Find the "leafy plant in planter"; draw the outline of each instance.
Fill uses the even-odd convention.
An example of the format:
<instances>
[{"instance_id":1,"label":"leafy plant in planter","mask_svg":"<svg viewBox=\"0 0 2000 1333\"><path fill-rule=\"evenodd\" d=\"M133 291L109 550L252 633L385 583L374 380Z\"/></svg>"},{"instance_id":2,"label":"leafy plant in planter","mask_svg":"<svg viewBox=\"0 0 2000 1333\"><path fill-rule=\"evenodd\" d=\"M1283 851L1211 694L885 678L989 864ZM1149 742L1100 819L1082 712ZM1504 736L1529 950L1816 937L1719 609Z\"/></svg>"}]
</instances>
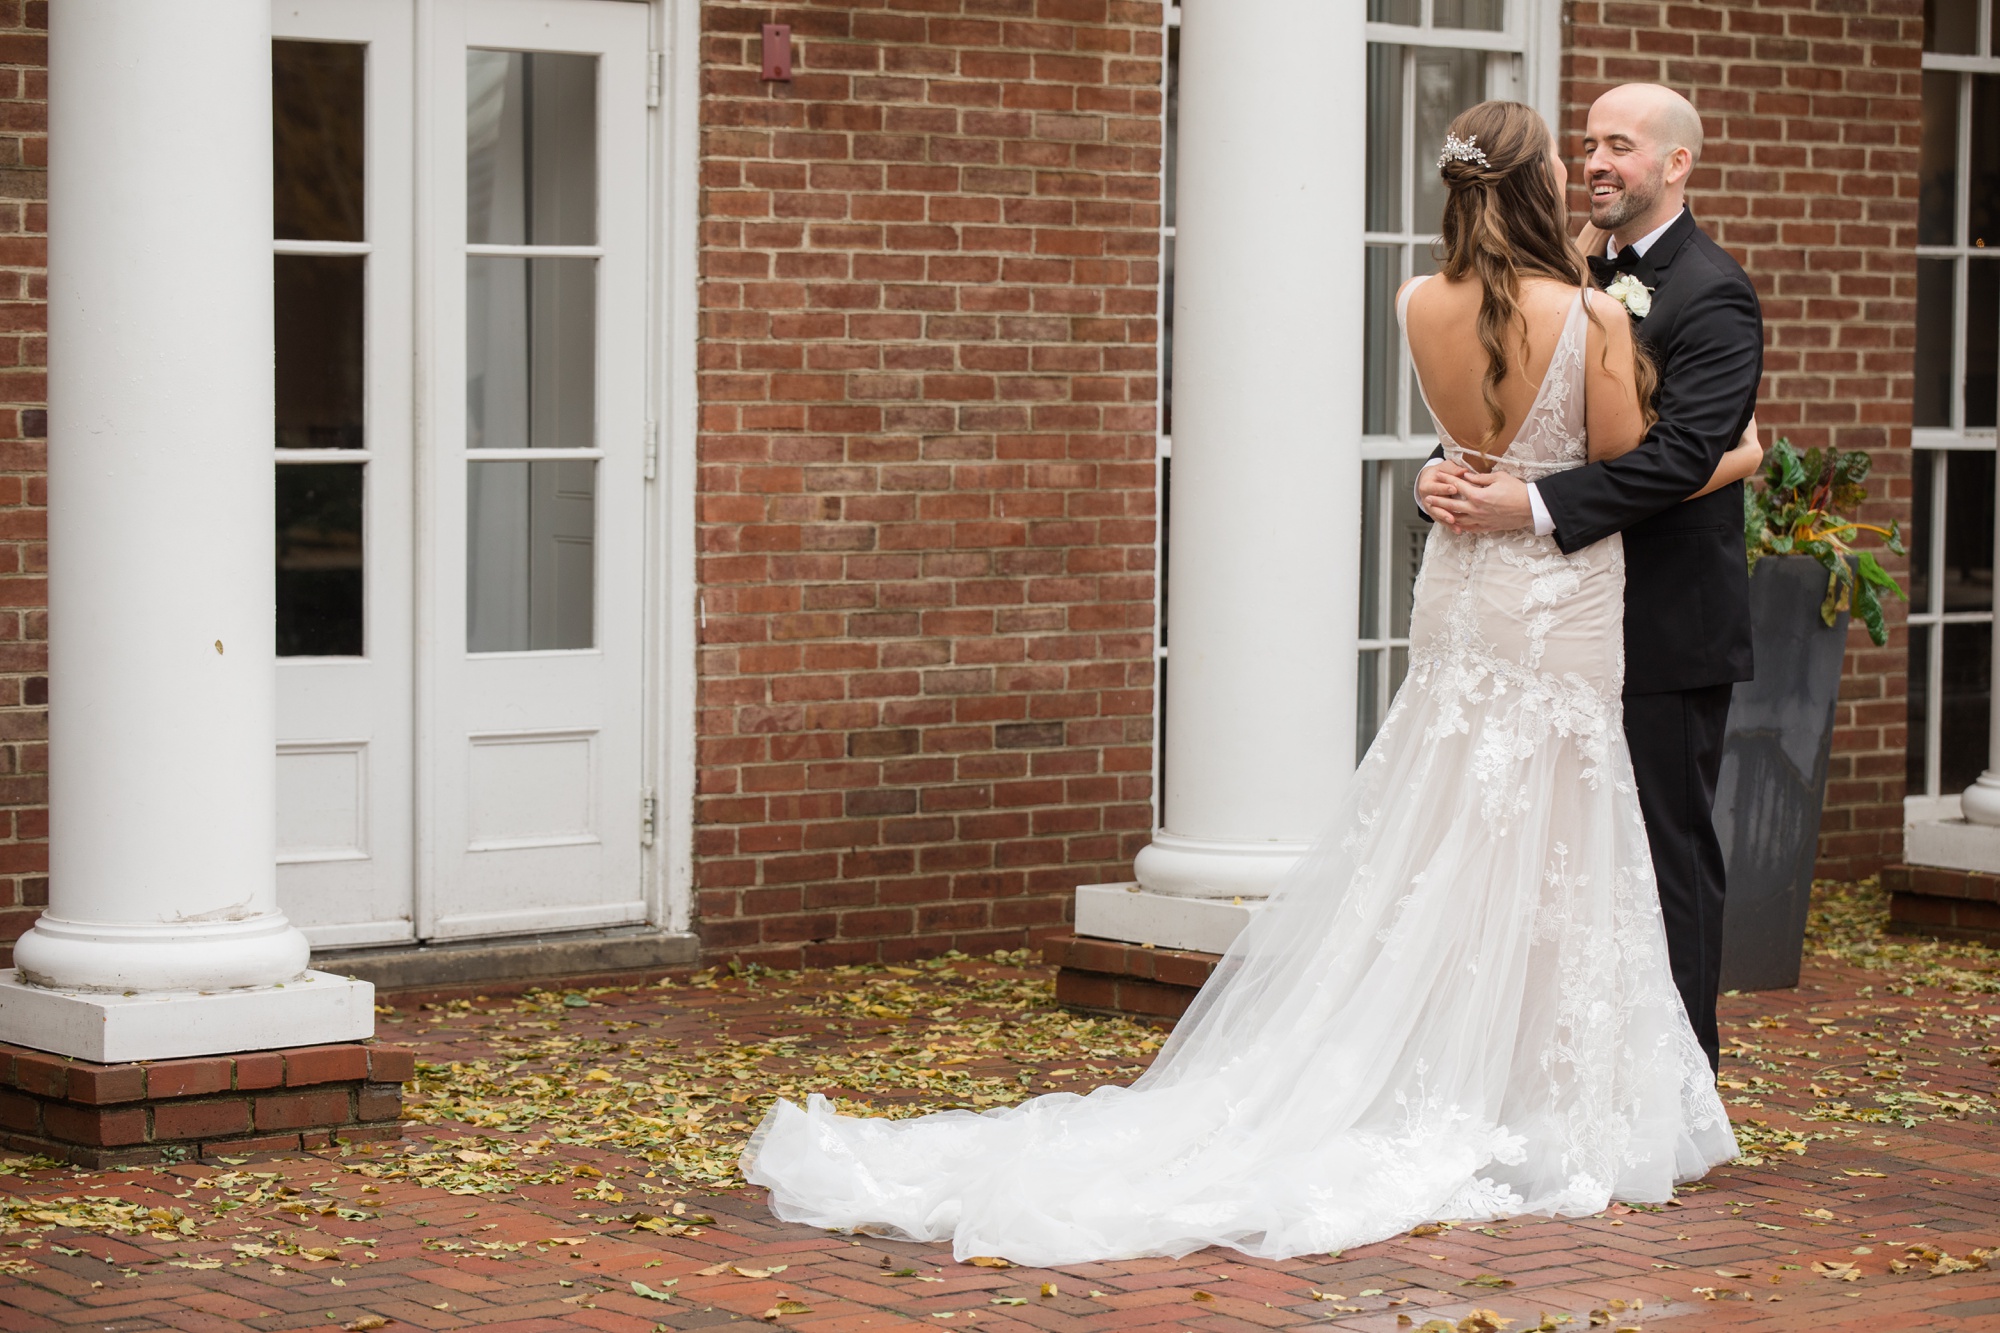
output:
<instances>
[{"instance_id":1,"label":"leafy plant in planter","mask_svg":"<svg viewBox=\"0 0 2000 1333\"><path fill-rule=\"evenodd\" d=\"M1853 543L1862 532L1878 535L1888 551L1899 556L1907 553L1896 522L1885 529L1844 516L1865 501L1871 460L1867 452L1809 449L1801 452L1781 437L1770 451L1756 486L1744 488L1745 553L1752 570L1763 555L1809 555L1828 569L1828 585L1820 613L1825 624L1833 627L1840 612L1849 610L1864 623L1874 644L1882 646L1887 637L1880 597L1885 592L1907 602L1905 591L1870 552L1853 550Z\"/></svg>"}]
</instances>

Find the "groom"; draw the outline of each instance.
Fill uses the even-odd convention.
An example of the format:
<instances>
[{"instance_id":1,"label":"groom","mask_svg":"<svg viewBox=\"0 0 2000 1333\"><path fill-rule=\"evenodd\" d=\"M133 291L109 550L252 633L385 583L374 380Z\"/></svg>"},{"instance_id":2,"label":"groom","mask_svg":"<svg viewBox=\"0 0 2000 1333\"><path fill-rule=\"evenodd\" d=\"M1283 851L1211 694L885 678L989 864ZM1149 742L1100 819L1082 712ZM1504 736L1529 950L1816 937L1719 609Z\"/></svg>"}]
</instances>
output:
<instances>
[{"instance_id":1,"label":"groom","mask_svg":"<svg viewBox=\"0 0 2000 1333\"><path fill-rule=\"evenodd\" d=\"M1532 527L1569 553L1622 531L1626 560L1624 721L1654 865L1674 977L1696 1034L1712 1066L1720 1067L1716 1006L1723 925L1724 861L1711 816L1733 683L1753 675L1740 482L1690 502L1749 423L1761 374L1762 326L1758 299L1743 269L1696 225L1684 202L1686 183L1702 151L1703 131L1697 112L1682 96L1658 85L1632 84L1611 89L1591 106L1585 140L1591 223L1604 248L1589 260L1600 287L1631 273L1648 294L1626 298L1636 333L1659 364L1658 422L1632 453L1526 483L1506 472L1469 473L1435 455L1419 476L1418 503L1428 514L1457 531L1490 532Z\"/></svg>"}]
</instances>

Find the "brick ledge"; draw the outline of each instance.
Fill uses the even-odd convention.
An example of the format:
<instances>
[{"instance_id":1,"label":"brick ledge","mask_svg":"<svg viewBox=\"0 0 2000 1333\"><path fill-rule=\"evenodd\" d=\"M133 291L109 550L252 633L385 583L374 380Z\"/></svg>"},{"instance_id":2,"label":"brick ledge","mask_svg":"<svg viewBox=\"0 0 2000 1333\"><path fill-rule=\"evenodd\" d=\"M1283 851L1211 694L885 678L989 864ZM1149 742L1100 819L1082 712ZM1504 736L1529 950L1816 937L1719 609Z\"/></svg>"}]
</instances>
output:
<instances>
[{"instance_id":1,"label":"brick ledge","mask_svg":"<svg viewBox=\"0 0 2000 1333\"><path fill-rule=\"evenodd\" d=\"M1056 997L1064 1007L1081 1012L1119 1016L1165 1025L1179 1018L1212 973L1221 955L1203 952L1150 948L1140 945L1070 934L1055 935L1041 943L1045 960L1057 966Z\"/></svg>"},{"instance_id":2,"label":"brick ledge","mask_svg":"<svg viewBox=\"0 0 2000 1333\"><path fill-rule=\"evenodd\" d=\"M1890 897L1889 933L1971 941L2000 946L2000 876L1983 872L1896 863L1883 869L1880 880Z\"/></svg>"},{"instance_id":3,"label":"brick ledge","mask_svg":"<svg viewBox=\"0 0 2000 1333\"><path fill-rule=\"evenodd\" d=\"M183 1161L225 1153L296 1150L401 1136L402 1086L414 1073L414 1054L405 1049L356 1042L163 1061L101 1064L0 1043L0 1146L60 1158L88 1167Z\"/></svg>"}]
</instances>

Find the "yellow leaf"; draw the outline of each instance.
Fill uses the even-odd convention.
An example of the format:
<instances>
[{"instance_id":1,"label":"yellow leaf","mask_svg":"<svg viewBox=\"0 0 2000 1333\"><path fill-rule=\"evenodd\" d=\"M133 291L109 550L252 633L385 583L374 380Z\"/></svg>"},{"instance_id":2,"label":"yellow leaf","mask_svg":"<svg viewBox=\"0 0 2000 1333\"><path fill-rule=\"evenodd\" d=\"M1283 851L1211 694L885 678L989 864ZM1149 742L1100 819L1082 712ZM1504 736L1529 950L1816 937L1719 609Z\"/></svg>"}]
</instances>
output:
<instances>
[{"instance_id":1,"label":"yellow leaf","mask_svg":"<svg viewBox=\"0 0 2000 1333\"><path fill-rule=\"evenodd\" d=\"M1190 1297L1195 1301L1202 1302L1212 1302L1214 1298L1213 1294L1203 1290L1195 1290Z\"/></svg>"},{"instance_id":2,"label":"yellow leaf","mask_svg":"<svg viewBox=\"0 0 2000 1333\"><path fill-rule=\"evenodd\" d=\"M808 1313L812 1308L795 1300L781 1300L762 1313L761 1318L767 1321L774 1321L782 1315Z\"/></svg>"},{"instance_id":3,"label":"yellow leaf","mask_svg":"<svg viewBox=\"0 0 2000 1333\"><path fill-rule=\"evenodd\" d=\"M368 1333L386 1327L391 1321L381 1316L372 1314L362 1316L342 1326L349 1333Z\"/></svg>"},{"instance_id":4,"label":"yellow leaf","mask_svg":"<svg viewBox=\"0 0 2000 1333\"><path fill-rule=\"evenodd\" d=\"M1040 1295L1045 1298L1052 1298L1059 1294L1057 1285L1054 1283L1042 1283L1040 1289Z\"/></svg>"},{"instance_id":5,"label":"yellow leaf","mask_svg":"<svg viewBox=\"0 0 2000 1333\"><path fill-rule=\"evenodd\" d=\"M1010 1268L1014 1266L1011 1262L1003 1258L992 1256L973 1256L968 1261L971 1265L999 1269Z\"/></svg>"}]
</instances>

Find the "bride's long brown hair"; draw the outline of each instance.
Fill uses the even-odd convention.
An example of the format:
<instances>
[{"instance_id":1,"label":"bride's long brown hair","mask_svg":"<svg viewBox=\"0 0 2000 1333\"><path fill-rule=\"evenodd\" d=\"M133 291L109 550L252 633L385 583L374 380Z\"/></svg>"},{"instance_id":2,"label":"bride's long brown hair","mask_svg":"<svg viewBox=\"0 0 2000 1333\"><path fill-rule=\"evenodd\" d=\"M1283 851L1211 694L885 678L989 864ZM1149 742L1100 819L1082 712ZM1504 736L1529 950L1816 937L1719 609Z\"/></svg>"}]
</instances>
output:
<instances>
[{"instance_id":1,"label":"bride's long brown hair","mask_svg":"<svg viewBox=\"0 0 2000 1333\"><path fill-rule=\"evenodd\" d=\"M1483 288L1476 333L1490 360L1481 389L1489 424L1481 446L1490 445L1504 428L1505 416L1496 392L1512 368L1510 346L1517 332L1522 361L1528 358L1527 326L1517 301L1523 276L1551 278L1575 287L1589 284L1589 270L1583 256L1568 234L1565 204L1547 163L1551 134L1543 118L1528 105L1510 101L1486 101L1464 111L1450 124L1451 136L1472 142L1486 160L1446 159L1439 170L1448 191L1443 217L1440 272L1449 280L1477 279ZM1634 342L1635 381L1646 427L1653 425L1657 370L1635 337ZM1586 316L1603 327L1586 301Z\"/></svg>"}]
</instances>

